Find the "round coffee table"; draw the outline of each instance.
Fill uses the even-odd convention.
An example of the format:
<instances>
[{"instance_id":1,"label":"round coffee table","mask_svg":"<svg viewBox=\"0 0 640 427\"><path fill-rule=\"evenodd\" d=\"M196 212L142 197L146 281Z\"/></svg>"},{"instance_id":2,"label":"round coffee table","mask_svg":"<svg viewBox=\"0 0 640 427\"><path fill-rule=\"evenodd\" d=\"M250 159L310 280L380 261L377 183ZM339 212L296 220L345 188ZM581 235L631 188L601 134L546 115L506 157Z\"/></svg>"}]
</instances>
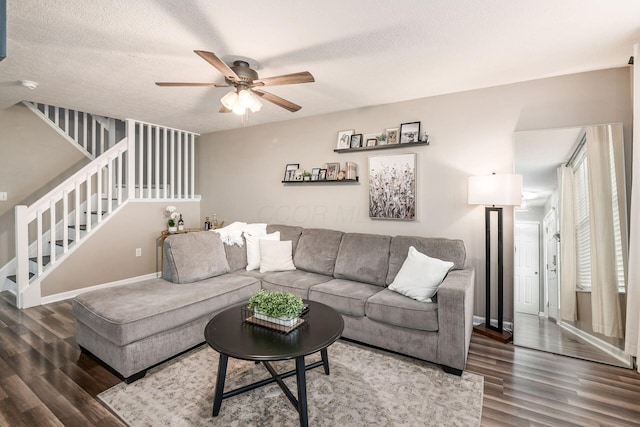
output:
<instances>
[{"instance_id":1,"label":"round coffee table","mask_svg":"<svg viewBox=\"0 0 640 427\"><path fill-rule=\"evenodd\" d=\"M308 426L308 420L306 386L306 370L323 366L326 375L330 375L327 348L340 337L344 328L344 322L341 315L336 310L319 302L305 301L309 306L309 310L303 317L305 322L287 334L244 321L242 307L234 307L217 314L207 325L204 333L206 342L220 354L213 407L213 416L217 416L221 408L222 400L276 381L286 396L297 410L300 418L300 425L304 427ZM224 393L224 387L228 357L258 362L262 362L272 377ZM295 359L296 369L278 375L269 362ZM297 399L288 387L284 384L283 379L296 374L297 386ZM317 352L321 352L321 361L306 365L304 357Z\"/></svg>"}]
</instances>

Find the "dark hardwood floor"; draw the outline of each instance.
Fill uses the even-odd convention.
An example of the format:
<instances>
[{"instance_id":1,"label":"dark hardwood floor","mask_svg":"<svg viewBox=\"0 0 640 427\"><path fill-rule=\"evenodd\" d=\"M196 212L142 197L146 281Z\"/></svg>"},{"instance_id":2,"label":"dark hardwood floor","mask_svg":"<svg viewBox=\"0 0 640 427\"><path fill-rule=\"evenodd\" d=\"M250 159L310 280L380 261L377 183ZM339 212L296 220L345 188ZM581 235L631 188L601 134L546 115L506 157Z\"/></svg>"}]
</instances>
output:
<instances>
[{"instance_id":1,"label":"dark hardwood floor","mask_svg":"<svg viewBox=\"0 0 640 427\"><path fill-rule=\"evenodd\" d=\"M467 363L467 371L484 376L485 382L482 425L487 426L625 426L640 425L640 374L631 370L551 354L502 343L474 334ZM21 311L12 306L10 295L0 292L0 426L124 426L95 396L121 381L89 356L81 353L74 340L74 323L69 300Z\"/></svg>"}]
</instances>

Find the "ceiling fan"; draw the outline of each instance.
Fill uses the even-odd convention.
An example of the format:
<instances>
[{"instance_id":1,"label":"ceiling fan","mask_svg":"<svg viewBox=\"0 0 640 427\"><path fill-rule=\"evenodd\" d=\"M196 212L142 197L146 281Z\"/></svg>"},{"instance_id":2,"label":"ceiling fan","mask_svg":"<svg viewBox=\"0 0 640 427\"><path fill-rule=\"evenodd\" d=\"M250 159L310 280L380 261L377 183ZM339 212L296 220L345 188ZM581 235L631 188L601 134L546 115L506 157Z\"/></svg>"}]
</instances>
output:
<instances>
[{"instance_id":1,"label":"ceiling fan","mask_svg":"<svg viewBox=\"0 0 640 427\"><path fill-rule=\"evenodd\" d=\"M259 78L258 73L250 67L248 62L241 60L234 61L233 65L229 66L213 53L208 51L197 50L193 51L222 73L225 78L225 84L210 83L155 82L159 86L199 86L222 87L231 87L235 89L222 97L221 101L223 105L219 112L232 112L243 115L249 109L253 112L259 111L262 105L260 99L263 99L290 111L295 112L301 109L299 105L270 93L258 89L264 86L284 85L315 82L313 75L307 71L296 73L264 78Z\"/></svg>"}]
</instances>

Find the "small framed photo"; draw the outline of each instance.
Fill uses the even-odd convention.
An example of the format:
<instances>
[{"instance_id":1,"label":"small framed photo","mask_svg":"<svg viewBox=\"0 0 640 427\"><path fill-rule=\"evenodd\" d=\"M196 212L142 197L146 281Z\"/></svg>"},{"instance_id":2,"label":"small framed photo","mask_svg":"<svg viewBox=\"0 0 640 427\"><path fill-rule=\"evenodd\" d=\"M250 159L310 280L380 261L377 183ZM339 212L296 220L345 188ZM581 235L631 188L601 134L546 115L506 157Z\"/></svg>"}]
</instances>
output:
<instances>
[{"instance_id":1,"label":"small framed photo","mask_svg":"<svg viewBox=\"0 0 640 427\"><path fill-rule=\"evenodd\" d=\"M377 142L376 138L370 138L366 140L366 146L368 147L372 147L376 146L376 142Z\"/></svg>"},{"instance_id":2,"label":"small framed photo","mask_svg":"<svg viewBox=\"0 0 640 427\"><path fill-rule=\"evenodd\" d=\"M312 181L318 181L319 179L320 168L312 168L311 182Z\"/></svg>"},{"instance_id":3,"label":"small framed photo","mask_svg":"<svg viewBox=\"0 0 640 427\"><path fill-rule=\"evenodd\" d=\"M324 181L328 178L326 178L327 173L327 169L320 169L319 176L319 181Z\"/></svg>"},{"instance_id":4,"label":"small framed photo","mask_svg":"<svg viewBox=\"0 0 640 427\"><path fill-rule=\"evenodd\" d=\"M326 180L337 180L338 173L340 169L340 163L327 163L326 166Z\"/></svg>"},{"instance_id":5,"label":"small framed photo","mask_svg":"<svg viewBox=\"0 0 640 427\"><path fill-rule=\"evenodd\" d=\"M386 129L387 143L390 144L398 144L399 142L399 128L388 128L390 129Z\"/></svg>"},{"instance_id":6,"label":"small framed photo","mask_svg":"<svg viewBox=\"0 0 640 427\"><path fill-rule=\"evenodd\" d=\"M356 132L353 130L344 130L338 132L337 149L346 149L350 148L351 139L351 135L352 135Z\"/></svg>"},{"instance_id":7,"label":"small framed photo","mask_svg":"<svg viewBox=\"0 0 640 427\"><path fill-rule=\"evenodd\" d=\"M298 168L299 170L299 164L287 164L285 170L283 181L294 181L295 179L295 173Z\"/></svg>"},{"instance_id":8,"label":"small framed photo","mask_svg":"<svg viewBox=\"0 0 640 427\"><path fill-rule=\"evenodd\" d=\"M409 123L405 123L401 124L400 131L400 143L406 143L419 142L420 130L420 122L411 122Z\"/></svg>"},{"instance_id":9,"label":"small framed photo","mask_svg":"<svg viewBox=\"0 0 640 427\"><path fill-rule=\"evenodd\" d=\"M363 135L361 134L352 134L350 138L350 148L360 148L362 145L362 139Z\"/></svg>"}]
</instances>

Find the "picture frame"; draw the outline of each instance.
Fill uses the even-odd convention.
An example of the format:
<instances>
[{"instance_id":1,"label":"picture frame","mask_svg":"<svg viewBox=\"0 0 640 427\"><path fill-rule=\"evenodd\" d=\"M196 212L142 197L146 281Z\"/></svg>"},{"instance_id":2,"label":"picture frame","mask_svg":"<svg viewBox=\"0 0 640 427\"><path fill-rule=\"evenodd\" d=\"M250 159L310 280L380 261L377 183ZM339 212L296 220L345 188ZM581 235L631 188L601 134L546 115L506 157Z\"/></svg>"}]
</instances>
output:
<instances>
[{"instance_id":1,"label":"picture frame","mask_svg":"<svg viewBox=\"0 0 640 427\"><path fill-rule=\"evenodd\" d=\"M368 138L370 139L366 140L366 147L372 147L376 146L377 142L378 141L374 138Z\"/></svg>"},{"instance_id":2,"label":"picture frame","mask_svg":"<svg viewBox=\"0 0 640 427\"><path fill-rule=\"evenodd\" d=\"M351 129L352 130L347 130L339 131L338 134L337 145L337 149L346 149L350 148L351 139L351 135L355 134L355 130Z\"/></svg>"},{"instance_id":3,"label":"picture frame","mask_svg":"<svg viewBox=\"0 0 640 427\"><path fill-rule=\"evenodd\" d=\"M334 163L327 163L326 166L326 180L332 181L337 180L337 176L339 171L340 171L340 164L341 163L338 162Z\"/></svg>"},{"instance_id":4,"label":"picture frame","mask_svg":"<svg viewBox=\"0 0 640 427\"><path fill-rule=\"evenodd\" d=\"M416 220L416 171L416 153L407 154L378 156L369 157L369 218L374 219Z\"/></svg>"},{"instance_id":5,"label":"picture frame","mask_svg":"<svg viewBox=\"0 0 640 427\"><path fill-rule=\"evenodd\" d=\"M350 148L360 148L362 145L362 139L363 135L361 134L352 134L350 138Z\"/></svg>"},{"instance_id":6,"label":"picture frame","mask_svg":"<svg viewBox=\"0 0 640 427\"><path fill-rule=\"evenodd\" d=\"M312 168L311 182L312 181L318 181L319 179L320 168Z\"/></svg>"},{"instance_id":7,"label":"picture frame","mask_svg":"<svg viewBox=\"0 0 640 427\"><path fill-rule=\"evenodd\" d=\"M284 176L283 181L287 182L288 181L294 181L295 179L295 171L299 168L299 164L287 164L285 168L285 172Z\"/></svg>"},{"instance_id":8,"label":"picture frame","mask_svg":"<svg viewBox=\"0 0 640 427\"><path fill-rule=\"evenodd\" d=\"M324 181L326 180L327 170L328 169L321 168L319 174L319 181Z\"/></svg>"},{"instance_id":9,"label":"picture frame","mask_svg":"<svg viewBox=\"0 0 640 427\"><path fill-rule=\"evenodd\" d=\"M414 143L419 142L420 132L420 122L419 121L406 123L401 124L400 131L400 143Z\"/></svg>"},{"instance_id":10,"label":"picture frame","mask_svg":"<svg viewBox=\"0 0 640 427\"><path fill-rule=\"evenodd\" d=\"M387 144L399 144L399 128L389 128L385 131L387 138Z\"/></svg>"}]
</instances>

